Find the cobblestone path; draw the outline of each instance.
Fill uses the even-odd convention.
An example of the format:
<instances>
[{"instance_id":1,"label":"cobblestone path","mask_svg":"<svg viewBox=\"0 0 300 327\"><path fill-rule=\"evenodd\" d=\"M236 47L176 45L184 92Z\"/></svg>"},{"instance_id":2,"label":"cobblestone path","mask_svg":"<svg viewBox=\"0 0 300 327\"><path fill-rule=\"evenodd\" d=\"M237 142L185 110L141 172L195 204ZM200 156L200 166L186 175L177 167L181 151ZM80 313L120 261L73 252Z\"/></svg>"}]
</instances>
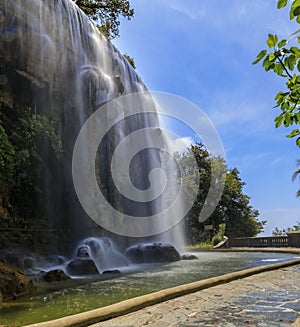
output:
<instances>
[{"instance_id":1,"label":"cobblestone path","mask_svg":"<svg viewBox=\"0 0 300 327\"><path fill-rule=\"evenodd\" d=\"M286 268L262 273L194 293L151 306L133 313L93 325L90 327L138 327L142 326L157 327L197 327L201 326L214 327L251 327L255 326L260 327L281 327L290 326L296 319L300 317L300 266L293 266Z\"/></svg>"}]
</instances>

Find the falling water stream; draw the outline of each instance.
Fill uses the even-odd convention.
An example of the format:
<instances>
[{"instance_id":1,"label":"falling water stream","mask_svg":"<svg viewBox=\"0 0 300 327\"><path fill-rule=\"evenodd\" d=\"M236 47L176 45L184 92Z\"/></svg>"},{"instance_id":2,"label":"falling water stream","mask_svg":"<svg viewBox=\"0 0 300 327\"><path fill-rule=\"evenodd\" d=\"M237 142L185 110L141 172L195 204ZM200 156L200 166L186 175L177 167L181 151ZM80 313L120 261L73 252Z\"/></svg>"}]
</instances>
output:
<instances>
[{"instance_id":1,"label":"falling water stream","mask_svg":"<svg viewBox=\"0 0 300 327\"><path fill-rule=\"evenodd\" d=\"M60 236L60 244L69 243L74 247L83 239L91 236L90 229L97 228L80 204L74 188L72 172L72 155L75 143L80 131L92 113L106 105L101 114L102 129L113 122L105 134L98 147L95 167L98 184L107 201L120 212L137 217L147 217L157 214L164 206L162 197L149 201L138 201L130 199L117 189L112 173L111 162L115 151L123 139L134 132L142 130L141 142L146 145L151 143L153 128L159 130L159 120L155 113L147 113L148 109L155 107L151 97L140 97L126 102L127 107L138 108L138 112L128 117L123 117L123 111L108 110L110 101L125 95L146 91L146 87L128 62L112 44L99 34L97 29L71 0L56 0L52 1L40 0L23 1L5 0L0 6L3 28L1 43L1 56L5 59L4 73L9 77L5 91L22 104L29 105L39 113L45 115L55 122L58 135L62 141L64 153L61 159L53 160L53 153L43 148L43 161L46 167L43 179L43 192L46 196L39 209L44 218L53 226L59 230L68 230L68 235ZM130 182L140 191L150 189L149 174L158 168L162 168L160 150L148 147L132 157L129 169ZM180 228L175 228L172 232L153 237L152 240L166 241L182 245L183 237ZM95 141L87 136L83 141L84 146L80 148L79 158L88 158L90 145ZM112 236L121 247L129 245L132 241ZM124 160L129 149L125 145L120 156ZM106 210L100 210L99 216L110 219ZM130 234L125 225L123 235ZM163 231L169 227L161 222ZM92 198L94 194L84 194L83 196ZM142 237L138 241L143 242Z\"/></svg>"}]
</instances>

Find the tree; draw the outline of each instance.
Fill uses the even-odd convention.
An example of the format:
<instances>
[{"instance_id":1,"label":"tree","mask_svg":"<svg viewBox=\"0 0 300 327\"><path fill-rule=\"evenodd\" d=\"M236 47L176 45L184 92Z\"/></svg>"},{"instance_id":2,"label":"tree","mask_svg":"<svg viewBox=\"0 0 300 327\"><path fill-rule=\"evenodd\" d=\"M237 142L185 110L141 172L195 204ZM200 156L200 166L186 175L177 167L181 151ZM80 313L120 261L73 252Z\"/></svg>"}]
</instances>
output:
<instances>
[{"instance_id":1,"label":"tree","mask_svg":"<svg viewBox=\"0 0 300 327\"><path fill-rule=\"evenodd\" d=\"M254 236L263 230L265 221L258 221L259 212L250 205L250 198L242 192L245 184L240 178L238 169L227 170L225 187L221 198L214 211L211 215L205 222L206 225L213 225L213 233L216 234L221 226L225 223L225 235L233 237ZM190 188L199 188L196 199L186 218L186 223L189 234L190 243L196 243L204 239L202 237L211 237L208 232L203 234L204 227L203 223L199 222L199 214L205 202L211 182L211 171L212 163L222 171L226 170L226 164L224 159L212 157L202 144L197 143L196 145L191 145L185 154L177 154L182 171L181 183L186 197L190 196ZM195 171L194 166L191 164L192 160L192 156L195 158L198 166L198 171Z\"/></svg>"},{"instance_id":2,"label":"tree","mask_svg":"<svg viewBox=\"0 0 300 327\"><path fill-rule=\"evenodd\" d=\"M228 171L226 177L226 182L224 191L219 205L222 208L223 220L226 224L225 235L233 237L250 237L255 236L262 231L265 221L258 221L259 212L250 205L250 197L243 193L243 188L246 183L241 180L238 169L236 168Z\"/></svg>"},{"instance_id":3,"label":"tree","mask_svg":"<svg viewBox=\"0 0 300 327\"><path fill-rule=\"evenodd\" d=\"M300 49L298 45L300 42L300 28L291 35L289 40L285 39L279 40L277 35L269 34L266 42L270 50L261 50L253 64L256 64L262 60L262 65L266 71L272 71L277 75L284 78L286 81L286 89L278 92L275 97L276 105L281 111L278 116L275 117L275 123L276 129L282 125L285 127L294 127L300 123ZM300 25L300 0L295 0L290 2L290 20L295 20ZM300 147L300 132L299 128L295 128L286 136L289 138L296 138L296 145ZM289 0L278 0L277 7L279 9L287 6ZM293 181L300 172L298 169L294 174ZM300 191L299 189L296 196L300 196Z\"/></svg>"},{"instance_id":4,"label":"tree","mask_svg":"<svg viewBox=\"0 0 300 327\"><path fill-rule=\"evenodd\" d=\"M99 29L103 35L110 39L115 38L119 36L119 27L120 23L119 16L123 16L129 20L133 17L134 13L134 9L131 8L128 0L73 0L80 9L89 17L96 22Z\"/></svg>"},{"instance_id":5,"label":"tree","mask_svg":"<svg viewBox=\"0 0 300 327\"><path fill-rule=\"evenodd\" d=\"M283 236L290 232L296 231L300 231L300 222L297 222L293 227L289 227L285 229L278 229L278 227L277 227L273 230L272 235L277 236Z\"/></svg>"}]
</instances>

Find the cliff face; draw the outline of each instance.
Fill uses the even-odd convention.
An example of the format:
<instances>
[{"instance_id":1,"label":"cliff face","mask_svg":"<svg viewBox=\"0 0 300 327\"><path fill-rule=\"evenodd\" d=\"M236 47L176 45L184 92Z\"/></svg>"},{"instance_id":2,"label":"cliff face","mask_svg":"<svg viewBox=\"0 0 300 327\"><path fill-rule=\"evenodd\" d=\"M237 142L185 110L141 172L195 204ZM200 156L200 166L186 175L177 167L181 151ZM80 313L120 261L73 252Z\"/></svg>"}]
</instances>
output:
<instances>
[{"instance_id":1,"label":"cliff face","mask_svg":"<svg viewBox=\"0 0 300 327\"><path fill-rule=\"evenodd\" d=\"M18 103L31 105L45 99L51 94L51 100L62 95L65 101L70 101L69 106L82 106L81 96L91 97L81 89L87 86L95 89L98 85L109 98L113 98L122 94L136 91L144 88L140 80L128 63L113 45L98 34L94 26L82 12L76 8L72 1L66 0L59 0L49 1L41 0L25 1L18 3L12 0L8 0L0 4L1 14L0 28L1 32L0 52L1 58L1 95L3 99L9 106ZM72 94L76 90L79 94Z\"/></svg>"},{"instance_id":2,"label":"cliff face","mask_svg":"<svg viewBox=\"0 0 300 327\"><path fill-rule=\"evenodd\" d=\"M5 0L0 3L0 59L0 141L6 140L0 146L0 209L5 219L0 220L0 228L55 229L55 234L45 237L46 243L54 240L59 244L76 241L81 237L89 235L89 228L95 229L95 225L84 212L77 198L72 181L72 154L75 141L81 128L89 116L103 104L122 95L146 90L145 86L127 61L111 43L103 38L89 20L74 4L72 0L37 0L25 1ZM98 156L99 184L109 200L122 203L123 198L115 194L110 169L110 161L113 150L125 135L139 128L158 125L157 118L148 116L145 120L141 115L126 120L110 130L101 144ZM147 161L153 154L145 153L136 162L136 166L146 162L140 172L146 175L149 169ZM143 176L138 176L136 180L142 180ZM9 170L9 179L5 178Z\"/></svg>"}]
</instances>

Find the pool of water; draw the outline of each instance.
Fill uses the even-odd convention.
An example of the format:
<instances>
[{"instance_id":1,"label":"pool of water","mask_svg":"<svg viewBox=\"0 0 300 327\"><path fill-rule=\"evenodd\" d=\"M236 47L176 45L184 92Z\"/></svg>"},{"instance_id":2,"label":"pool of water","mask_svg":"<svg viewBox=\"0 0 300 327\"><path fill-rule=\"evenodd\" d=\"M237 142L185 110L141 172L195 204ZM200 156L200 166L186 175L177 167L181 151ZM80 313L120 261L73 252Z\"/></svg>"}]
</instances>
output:
<instances>
[{"instance_id":1,"label":"pool of water","mask_svg":"<svg viewBox=\"0 0 300 327\"><path fill-rule=\"evenodd\" d=\"M38 291L32 295L8 302L0 308L0 325L17 326L49 320L101 307L134 297L167 288L216 276L257 266L269 264L293 259L300 256L285 253L239 252L200 252L196 254L200 260L182 261L161 265L152 264L138 265L121 270L121 274L114 276L72 280L52 285L40 285Z\"/></svg>"}]
</instances>

